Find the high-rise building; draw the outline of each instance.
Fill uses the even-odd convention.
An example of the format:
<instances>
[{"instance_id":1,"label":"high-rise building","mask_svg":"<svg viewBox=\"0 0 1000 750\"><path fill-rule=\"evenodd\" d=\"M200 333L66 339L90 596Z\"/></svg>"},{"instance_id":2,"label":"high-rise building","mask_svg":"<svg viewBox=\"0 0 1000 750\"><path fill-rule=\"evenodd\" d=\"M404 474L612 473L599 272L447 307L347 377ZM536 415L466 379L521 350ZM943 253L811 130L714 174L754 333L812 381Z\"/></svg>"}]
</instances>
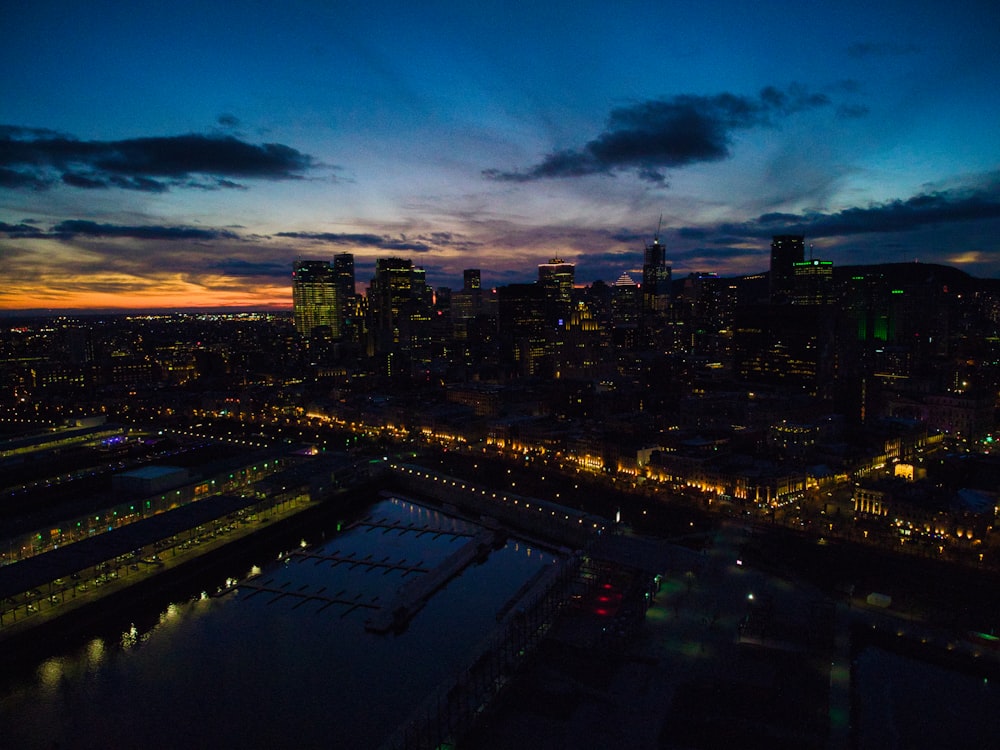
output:
<instances>
[{"instance_id":1,"label":"high-rise building","mask_svg":"<svg viewBox=\"0 0 1000 750\"><path fill-rule=\"evenodd\" d=\"M643 273L641 289L642 295L642 312L647 315L664 315L669 307L671 280L671 268L666 262L665 246L660 242L657 234L652 244L646 245L644 253Z\"/></svg>"},{"instance_id":2,"label":"high-rise building","mask_svg":"<svg viewBox=\"0 0 1000 750\"><path fill-rule=\"evenodd\" d=\"M375 275L368 288L369 311L372 321L370 328L376 339L376 348L385 348L389 345L400 343L403 332L407 326L403 319L406 315L412 298L412 262L407 259L393 257L376 259Z\"/></svg>"},{"instance_id":3,"label":"high-rise building","mask_svg":"<svg viewBox=\"0 0 1000 750\"><path fill-rule=\"evenodd\" d=\"M623 272L613 286L612 307L613 322L615 326L630 324L636 327L640 318L640 288L627 272Z\"/></svg>"},{"instance_id":4,"label":"high-rise building","mask_svg":"<svg viewBox=\"0 0 1000 750\"><path fill-rule=\"evenodd\" d=\"M354 256L350 253L341 253L334 256L333 267L333 274L338 292L340 337L347 341L359 344L362 325L357 309L358 305L356 290Z\"/></svg>"},{"instance_id":5,"label":"high-rise building","mask_svg":"<svg viewBox=\"0 0 1000 750\"><path fill-rule=\"evenodd\" d=\"M339 290L342 303L346 306L349 303L346 301L356 293L355 277L354 256L350 253L341 253L334 256L333 269L333 273Z\"/></svg>"},{"instance_id":6,"label":"high-rise building","mask_svg":"<svg viewBox=\"0 0 1000 750\"><path fill-rule=\"evenodd\" d=\"M450 311L454 337L459 340L466 340L468 335L468 322L483 312L483 298L480 273L480 269L466 269L463 275L464 281L462 290L453 293L451 299L451 306Z\"/></svg>"},{"instance_id":7,"label":"high-rise building","mask_svg":"<svg viewBox=\"0 0 1000 750\"><path fill-rule=\"evenodd\" d=\"M547 263L538 265L538 282L546 299L568 309L571 303L575 277L575 264L565 262L559 258L553 258Z\"/></svg>"},{"instance_id":8,"label":"high-rise building","mask_svg":"<svg viewBox=\"0 0 1000 750\"><path fill-rule=\"evenodd\" d=\"M553 258L547 263L538 265L538 279L537 283L544 301L544 318L545 324L555 346L557 333L561 330L569 316L572 304L572 294L574 286L575 266L571 263L567 263L559 258Z\"/></svg>"},{"instance_id":9,"label":"high-rise building","mask_svg":"<svg viewBox=\"0 0 1000 750\"><path fill-rule=\"evenodd\" d=\"M641 318L641 308L642 304L641 289L627 273L623 272L613 286L612 301L612 333L614 343L621 348L628 350L638 349L639 344L639 326Z\"/></svg>"},{"instance_id":10,"label":"high-rise building","mask_svg":"<svg viewBox=\"0 0 1000 750\"><path fill-rule=\"evenodd\" d=\"M815 259L793 263L793 272L791 302L798 305L828 305L834 303L833 274L833 262Z\"/></svg>"},{"instance_id":11,"label":"high-rise building","mask_svg":"<svg viewBox=\"0 0 1000 750\"><path fill-rule=\"evenodd\" d=\"M777 235L772 237L771 250L769 283L770 299L771 304L778 304L790 301L794 292L794 264L804 262L804 236L798 235Z\"/></svg>"},{"instance_id":12,"label":"high-rise building","mask_svg":"<svg viewBox=\"0 0 1000 750\"><path fill-rule=\"evenodd\" d=\"M429 348L433 337L431 324L433 303L431 290L426 286L426 270L414 266L410 260L394 257L377 259L375 273L369 287L368 294L372 353L404 353L413 361L417 361Z\"/></svg>"},{"instance_id":13,"label":"high-rise building","mask_svg":"<svg viewBox=\"0 0 1000 750\"><path fill-rule=\"evenodd\" d=\"M675 338L680 349L698 354L720 355L728 351L732 333L733 311L735 304L735 290L731 290L731 281L719 278L716 273L693 272L685 279L672 306L671 322L680 335Z\"/></svg>"},{"instance_id":14,"label":"high-rise building","mask_svg":"<svg viewBox=\"0 0 1000 750\"><path fill-rule=\"evenodd\" d=\"M547 300L542 287L537 284L512 284L498 288L499 306L499 326L502 362L511 373L523 376L531 376L541 374L549 357L549 339L546 328Z\"/></svg>"},{"instance_id":15,"label":"high-rise building","mask_svg":"<svg viewBox=\"0 0 1000 750\"><path fill-rule=\"evenodd\" d=\"M292 275L293 279L293 306L295 327L300 335L307 338L311 337L321 328L329 329L329 338L339 338L341 313L338 288L333 270L328 261L300 260L294 263Z\"/></svg>"}]
</instances>

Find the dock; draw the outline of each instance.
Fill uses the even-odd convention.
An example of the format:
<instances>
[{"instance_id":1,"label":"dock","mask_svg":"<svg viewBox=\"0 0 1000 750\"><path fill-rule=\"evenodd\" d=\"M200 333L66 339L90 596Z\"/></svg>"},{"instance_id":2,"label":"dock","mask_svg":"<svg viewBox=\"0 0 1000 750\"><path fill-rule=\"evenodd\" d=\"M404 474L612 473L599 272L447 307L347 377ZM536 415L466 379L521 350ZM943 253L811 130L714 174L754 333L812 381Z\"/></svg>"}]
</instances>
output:
<instances>
[{"instance_id":1,"label":"dock","mask_svg":"<svg viewBox=\"0 0 1000 750\"><path fill-rule=\"evenodd\" d=\"M288 553L288 558L298 564L311 559L316 566L324 562L329 563L330 567L345 565L351 570L361 566L369 570L381 570L384 575L394 571L403 571L403 577L413 573L427 573L431 570L423 565L423 560L414 563L408 561L404 558L397 561L390 561L389 555L380 559L375 559L373 553L363 557L357 557L355 551L348 554L341 554L339 550L327 554L323 554L302 550L296 550Z\"/></svg>"},{"instance_id":2,"label":"dock","mask_svg":"<svg viewBox=\"0 0 1000 750\"><path fill-rule=\"evenodd\" d=\"M380 610L380 605L376 603L377 597L369 601L362 601L362 593L351 597L346 590L330 593L325 586L313 590L306 586L291 588L290 583L276 584L274 577L263 580L253 578L241 582L233 588L249 591L246 598L248 600L257 596L270 594L272 598L266 602L268 606L288 597L299 600L291 607L295 609L310 601L318 601L324 604L316 611L321 611L332 605L340 605L346 607L342 617L358 609Z\"/></svg>"},{"instance_id":3,"label":"dock","mask_svg":"<svg viewBox=\"0 0 1000 750\"><path fill-rule=\"evenodd\" d=\"M414 580L397 591L395 598L387 607L381 609L366 622L366 631L377 633L384 633L401 630L435 592L477 558L488 554L500 536L494 530L485 530L478 533L468 542L428 573Z\"/></svg>"}]
</instances>

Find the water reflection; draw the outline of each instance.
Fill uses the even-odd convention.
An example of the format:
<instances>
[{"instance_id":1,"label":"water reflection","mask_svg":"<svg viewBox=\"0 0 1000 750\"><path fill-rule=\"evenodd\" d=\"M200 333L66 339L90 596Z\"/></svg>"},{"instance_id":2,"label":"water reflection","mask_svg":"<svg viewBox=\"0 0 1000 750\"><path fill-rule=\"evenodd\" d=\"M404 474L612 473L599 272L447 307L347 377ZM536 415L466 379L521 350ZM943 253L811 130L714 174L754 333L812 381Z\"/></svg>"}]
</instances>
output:
<instances>
[{"instance_id":1,"label":"water reflection","mask_svg":"<svg viewBox=\"0 0 1000 750\"><path fill-rule=\"evenodd\" d=\"M86 663L89 668L95 668L101 664L105 658L106 652L104 641L100 638L95 638L89 642L86 651Z\"/></svg>"},{"instance_id":2,"label":"water reflection","mask_svg":"<svg viewBox=\"0 0 1000 750\"><path fill-rule=\"evenodd\" d=\"M138 632L133 622L130 628L121 634L119 641L121 648L126 651L133 647L138 641Z\"/></svg>"},{"instance_id":3,"label":"water reflection","mask_svg":"<svg viewBox=\"0 0 1000 750\"><path fill-rule=\"evenodd\" d=\"M43 689L48 691L57 686L63 677L64 659L60 657L45 660L38 670L39 679Z\"/></svg>"},{"instance_id":4,"label":"water reflection","mask_svg":"<svg viewBox=\"0 0 1000 750\"><path fill-rule=\"evenodd\" d=\"M382 604L420 572L375 565L403 560L429 570L462 546L478 530L475 525L405 501L379 501L370 509L370 523L323 535L317 546L295 549L270 566L249 571L274 591L237 587L221 597L202 594L191 601L167 605L148 629L134 623L126 626L117 642L94 639L76 654L43 662L34 678L6 687L0 697L0 733L4 746L29 748L72 747L217 747L270 748L294 744L298 747L376 747L435 685L462 670L473 650L496 625L496 613L541 566L555 563L556 554L513 540L465 569L429 600L403 633L379 635L365 632L365 610L330 602L334 598Z\"/></svg>"}]
</instances>

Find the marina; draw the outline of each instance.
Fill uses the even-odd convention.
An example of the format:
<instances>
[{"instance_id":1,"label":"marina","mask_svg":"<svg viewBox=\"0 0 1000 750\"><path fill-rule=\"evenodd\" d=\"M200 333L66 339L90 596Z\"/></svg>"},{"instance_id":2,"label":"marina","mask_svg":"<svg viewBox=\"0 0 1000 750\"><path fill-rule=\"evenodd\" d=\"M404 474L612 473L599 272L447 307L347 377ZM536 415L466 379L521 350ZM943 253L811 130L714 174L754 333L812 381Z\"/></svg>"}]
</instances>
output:
<instances>
[{"instance_id":1,"label":"marina","mask_svg":"<svg viewBox=\"0 0 1000 750\"><path fill-rule=\"evenodd\" d=\"M523 609L528 601L544 602L525 582L552 579L539 573L559 569L566 556L408 500L374 497L366 515L340 529L316 529L316 538L272 558L215 595L196 596L187 602L166 603L152 627L136 627L124 621L117 638L96 637L79 649L49 657L24 678L0 682L0 732L11 747L50 748L54 746L117 747L125 743L146 748L232 746L269 748L294 743L300 747L409 747L432 726L420 712L426 698L462 685L452 696L466 696L451 709L454 721L465 721L489 694L490 679L510 672L514 638L533 639L523 623L544 624L546 607L514 627L497 622L501 610ZM404 627L372 632L367 622L406 605L410 610ZM170 711L151 711L150 706L170 706ZM495 637L501 648L489 647Z\"/></svg>"}]
</instances>

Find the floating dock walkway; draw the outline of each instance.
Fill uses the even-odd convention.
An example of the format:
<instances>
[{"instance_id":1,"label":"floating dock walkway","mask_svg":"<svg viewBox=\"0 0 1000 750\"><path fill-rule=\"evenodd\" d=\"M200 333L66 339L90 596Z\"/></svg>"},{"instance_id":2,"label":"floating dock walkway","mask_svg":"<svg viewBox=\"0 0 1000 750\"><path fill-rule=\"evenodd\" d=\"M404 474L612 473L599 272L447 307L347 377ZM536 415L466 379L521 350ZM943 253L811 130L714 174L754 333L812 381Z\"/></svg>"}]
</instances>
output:
<instances>
[{"instance_id":1,"label":"floating dock walkway","mask_svg":"<svg viewBox=\"0 0 1000 750\"><path fill-rule=\"evenodd\" d=\"M241 582L233 588L249 590L248 599L263 594L269 594L273 597L265 604L270 605L287 597L300 599L291 609L295 609L310 601L318 601L324 604L316 611L321 611L334 604L348 607L341 615L343 617L358 608L380 610L380 605L376 603L377 597L369 601L362 601L362 594L357 594L351 598L345 588L337 592L328 592L325 586L312 590L305 585L296 588L291 588L291 583L287 581L279 585L275 583L274 578L268 578L264 580L253 578Z\"/></svg>"},{"instance_id":2,"label":"floating dock walkway","mask_svg":"<svg viewBox=\"0 0 1000 750\"><path fill-rule=\"evenodd\" d=\"M503 536L501 532L485 530L478 533L468 542L428 573L414 580L406 586L398 590L395 598L389 605L381 609L366 622L366 628L369 632L382 633L401 630L435 592L472 562L478 558L488 555L490 551Z\"/></svg>"},{"instance_id":3,"label":"floating dock walkway","mask_svg":"<svg viewBox=\"0 0 1000 750\"><path fill-rule=\"evenodd\" d=\"M298 563L308 560L313 560L315 566L327 561L332 568L344 564L351 570L361 566L369 570L382 570L384 576L393 571L403 571L403 577L413 573L427 573L431 570L423 566L422 560L415 563L409 562L405 558L394 562L390 562L390 557L386 556L379 560L375 559L373 553L362 557L357 557L355 552L343 554L338 550L328 554L316 553L303 550L296 550L288 554L288 558Z\"/></svg>"}]
</instances>

